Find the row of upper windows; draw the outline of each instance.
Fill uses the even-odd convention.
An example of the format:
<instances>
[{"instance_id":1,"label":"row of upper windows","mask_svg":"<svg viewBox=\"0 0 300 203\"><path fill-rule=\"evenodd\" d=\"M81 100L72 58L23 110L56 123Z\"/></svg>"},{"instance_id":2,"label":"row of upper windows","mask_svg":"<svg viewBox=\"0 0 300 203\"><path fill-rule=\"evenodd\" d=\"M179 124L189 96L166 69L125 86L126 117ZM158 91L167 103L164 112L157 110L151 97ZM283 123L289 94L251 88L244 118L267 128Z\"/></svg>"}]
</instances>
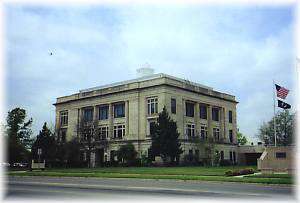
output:
<instances>
[{"instance_id":1,"label":"row of upper windows","mask_svg":"<svg viewBox=\"0 0 300 203\"><path fill-rule=\"evenodd\" d=\"M118 118L125 117L125 103L123 102L121 103L113 104L113 114L114 118ZM109 115L109 105L100 105L98 108L98 120L104 120L108 119ZM84 121L92 121L93 119L94 109L92 108L88 108L83 110L83 117Z\"/></svg>"},{"instance_id":2,"label":"row of upper windows","mask_svg":"<svg viewBox=\"0 0 300 203\"><path fill-rule=\"evenodd\" d=\"M113 132L113 139L123 139L123 138L125 135L125 126L124 124L120 124L118 125L114 125ZM109 132L109 127L107 126L101 126L98 128L98 132L95 138L97 139L95 140L106 140L108 138ZM87 137L83 137L84 140L87 140Z\"/></svg>"},{"instance_id":3,"label":"row of upper windows","mask_svg":"<svg viewBox=\"0 0 300 203\"><path fill-rule=\"evenodd\" d=\"M186 136L191 137L195 137L195 124L186 124ZM207 139L208 130L206 125L201 125L200 128L200 138L203 139ZM213 128L213 134L214 140L220 141L220 129L218 128ZM229 140L232 144L233 142L233 130L229 130Z\"/></svg>"},{"instance_id":4,"label":"row of upper windows","mask_svg":"<svg viewBox=\"0 0 300 203\"><path fill-rule=\"evenodd\" d=\"M194 117L195 108L195 104L190 102L186 102L185 104L186 108L186 113L185 115L189 117ZM207 119L207 105L203 104L199 104L199 111L200 109L199 115L201 119ZM219 121L220 119L220 108L218 107L212 107L212 120L215 121ZM233 121L233 114L231 110L229 110L228 113L228 119L229 123L232 123Z\"/></svg>"},{"instance_id":5,"label":"row of upper windows","mask_svg":"<svg viewBox=\"0 0 300 203\"><path fill-rule=\"evenodd\" d=\"M158 98L156 97L150 97L152 98L147 98L147 109L148 115L150 115L158 113ZM114 118L118 118L125 117L125 103L123 102L121 103L113 104L113 116ZM104 105L100 105L98 108L98 120L104 120L108 119L109 115L109 105L105 104ZM185 115L189 117L194 117L194 110L195 104L190 102L186 102L185 104L186 106L185 111L186 109ZM92 121L93 119L94 109L92 108L86 108L83 113L83 117L84 121ZM68 121L68 111L61 111L60 114L60 124L63 125L67 125ZM219 121L220 119L220 109L217 107L213 107L212 110L212 120L215 121ZM200 113L200 118L203 119L207 119L207 105L201 104L199 105ZM171 113L176 114L176 110L177 108L176 103L176 99L172 98L171 101ZM230 124L233 120L233 116L232 111L228 111L228 118Z\"/></svg>"}]
</instances>

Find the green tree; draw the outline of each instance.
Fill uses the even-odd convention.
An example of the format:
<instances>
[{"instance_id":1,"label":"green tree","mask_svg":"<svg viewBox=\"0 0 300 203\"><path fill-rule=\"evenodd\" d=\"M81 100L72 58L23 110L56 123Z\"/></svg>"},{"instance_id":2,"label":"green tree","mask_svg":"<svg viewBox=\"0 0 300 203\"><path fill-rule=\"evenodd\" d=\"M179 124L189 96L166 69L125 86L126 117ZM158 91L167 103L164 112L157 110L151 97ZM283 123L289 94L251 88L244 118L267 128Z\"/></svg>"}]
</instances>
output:
<instances>
[{"instance_id":1,"label":"green tree","mask_svg":"<svg viewBox=\"0 0 300 203\"><path fill-rule=\"evenodd\" d=\"M32 146L31 153L32 151L32 158L36 160L39 158L38 153L37 154L39 147L42 151L42 153L40 156L41 161L45 160L46 163L49 167L55 161L56 155L57 145L54 134L53 134L47 126L47 123L45 122L42 128L42 129L37 136Z\"/></svg>"},{"instance_id":2,"label":"green tree","mask_svg":"<svg viewBox=\"0 0 300 203\"><path fill-rule=\"evenodd\" d=\"M287 110L281 112L276 114L275 119L276 123L276 127L277 145L284 146L288 145L293 143L294 132L295 114L292 114ZM259 127L259 132L257 135L259 139L264 141L266 143L264 144L273 145L274 143L274 116L268 123L264 122L260 128Z\"/></svg>"},{"instance_id":3,"label":"green tree","mask_svg":"<svg viewBox=\"0 0 300 203\"><path fill-rule=\"evenodd\" d=\"M32 132L30 128L32 123L32 118L31 118L27 121L25 121L26 117L26 112L24 109L20 108L16 108L10 111L9 111L6 119L7 123L6 127L6 131L8 146L8 159L9 163L19 162L23 162L28 161L29 155L29 150L31 146L32 142L31 136Z\"/></svg>"},{"instance_id":4,"label":"green tree","mask_svg":"<svg viewBox=\"0 0 300 203\"><path fill-rule=\"evenodd\" d=\"M174 164L176 159L177 163L178 163L180 154L183 152L180 146L182 146L181 145L178 138L179 138L179 134L177 130L177 125L169 116L167 111L165 107L164 107L162 112L159 115L157 123L154 125L154 129L152 135L151 134L152 142L151 148L150 150L152 154L152 156L160 156L165 164L169 161L173 164Z\"/></svg>"},{"instance_id":5,"label":"green tree","mask_svg":"<svg viewBox=\"0 0 300 203\"><path fill-rule=\"evenodd\" d=\"M64 147L65 147L65 156L66 162L68 167L79 167L83 165L83 161L80 158L81 150L80 152L81 144L77 138L73 138L72 140L66 143Z\"/></svg>"},{"instance_id":6,"label":"green tree","mask_svg":"<svg viewBox=\"0 0 300 203\"><path fill-rule=\"evenodd\" d=\"M244 145L249 141L247 139L242 133L238 132L237 135L237 141L239 145Z\"/></svg>"},{"instance_id":7,"label":"green tree","mask_svg":"<svg viewBox=\"0 0 300 203\"><path fill-rule=\"evenodd\" d=\"M217 155L215 151L216 147L216 143L214 139L210 136L209 136L204 139L197 137L199 138L194 138L194 140L193 140L199 150L202 151L202 160L204 165L213 166L215 165L218 154Z\"/></svg>"},{"instance_id":8,"label":"green tree","mask_svg":"<svg viewBox=\"0 0 300 203\"><path fill-rule=\"evenodd\" d=\"M126 145L122 145L118 151L117 150L117 155L119 160L122 160L129 165L130 165L135 162L137 155L137 151L135 149L134 145L131 143L127 143Z\"/></svg>"}]
</instances>

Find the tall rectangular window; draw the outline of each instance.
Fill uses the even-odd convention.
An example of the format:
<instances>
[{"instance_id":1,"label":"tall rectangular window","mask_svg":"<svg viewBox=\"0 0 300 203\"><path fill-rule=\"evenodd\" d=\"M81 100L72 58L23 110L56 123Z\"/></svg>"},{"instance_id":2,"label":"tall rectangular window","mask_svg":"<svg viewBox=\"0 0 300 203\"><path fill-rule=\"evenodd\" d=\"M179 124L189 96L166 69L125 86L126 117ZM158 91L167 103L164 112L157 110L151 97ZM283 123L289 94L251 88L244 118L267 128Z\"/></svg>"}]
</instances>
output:
<instances>
[{"instance_id":1,"label":"tall rectangular window","mask_svg":"<svg viewBox=\"0 0 300 203\"><path fill-rule=\"evenodd\" d=\"M88 122L93 120L93 109L91 108L87 109L84 109L84 121Z\"/></svg>"},{"instance_id":2,"label":"tall rectangular window","mask_svg":"<svg viewBox=\"0 0 300 203\"><path fill-rule=\"evenodd\" d=\"M233 130L229 130L229 137L230 143L233 143Z\"/></svg>"},{"instance_id":3,"label":"tall rectangular window","mask_svg":"<svg viewBox=\"0 0 300 203\"><path fill-rule=\"evenodd\" d=\"M229 111L228 113L229 123L230 123L234 122L232 121L233 119L232 115L232 111Z\"/></svg>"},{"instance_id":4,"label":"tall rectangular window","mask_svg":"<svg viewBox=\"0 0 300 203\"><path fill-rule=\"evenodd\" d=\"M207 106L206 105L200 104L200 118L203 119L207 119Z\"/></svg>"},{"instance_id":5,"label":"tall rectangular window","mask_svg":"<svg viewBox=\"0 0 300 203\"><path fill-rule=\"evenodd\" d=\"M107 105L103 105L99 106L99 120L104 120L108 119L109 110L109 106Z\"/></svg>"},{"instance_id":6,"label":"tall rectangular window","mask_svg":"<svg viewBox=\"0 0 300 203\"><path fill-rule=\"evenodd\" d=\"M189 137L194 137L195 135L195 125L193 124L187 124L186 127L186 135Z\"/></svg>"},{"instance_id":7,"label":"tall rectangular window","mask_svg":"<svg viewBox=\"0 0 300 203\"><path fill-rule=\"evenodd\" d=\"M114 139L122 139L125 135L125 125L118 125L114 126Z\"/></svg>"},{"instance_id":8,"label":"tall rectangular window","mask_svg":"<svg viewBox=\"0 0 300 203\"><path fill-rule=\"evenodd\" d=\"M122 103L115 104L113 105L114 111L114 118L115 118L125 117L125 104L124 102Z\"/></svg>"},{"instance_id":9,"label":"tall rectangular window","mask_svg":"<svg viewBox=\"0 0 300 203\"><path fill-rule=\"evenodd\" d=\"M61 142L65 143L66 141L66 129L62 129L61 132Z\"/></svg>"},{"instance_id":10,"label":"tall rectangular window","mask_svg":"<svg viewBox=\"0 0 300 203\"><path fill-rule=\"evenodd\" d=\"M176 99L173 99L172 97L171 102L171 113L176 114Z\"/></svg>"},{"instance_id":11,"label":"tall rectangular window","mask_svg":"<svg viewBox=\"0 0 300 203\"><path fill-rule=\"evenodd\" d=\"M218 128L213 128L213 135L215 140L218 141L220 140L220 129Z\"/></svg>"},{"instance_id":12,"label":"tall rectangular window","mask_svg":"<svg viewBox=\"0 0 300 203\"><path fill-rule=\"evenodd\" d=\"M158 98L156 97L152 98L148 98L147 100L148 114L149 115L153 114L158 113Z\"/></svg>"},{"instance_id":13,"label":"tall rectangular window","mask_svg":"<svg viewBox=\"0 0 300 203\"><path fill-rule=\"evenodd\" d=\"M233 163L236 163L236 152L234 150L233 155Z\"/></svg>"},{"instance_id":14,"label":"tall rectangular window","mask_svg":"<svg viewBox=\"0 0 300 203\"><path fill-rule=\"evenodd\" d=\"M202 140L207 139L207 126L202 124L200 127L200 133L201 139L204 139Z\"/></svg>"},{"instance_id":15,"label":"tall rectangular window","mask_svg":"<svg viewBox=\"0 0 300 203\"><path fill-rule=\"evenodd\" d=\"M233 159L233 155L232 151L228 152L230 153L230 160L232 163Z\"/></svg>"},{"instance_id":16,"label":"tall rectangular window","mask_svg":"<svg viewBox=\"0 0 300 203\"><path fill-rule=\"evenodd\" d=\"M220 156L221 160L224 160L224 151L221 151Z\"/></svg>"},{"instance_id":17,"label":"tall rectangular window","mask_svg":"<svg viewBox=\"0 0 300 203\"><path fill-rule=\"evenodd\" d=\"M99 129L99 138L100 140L104 140L108 138L108 134L109 130L108 132L108 126L100 126Z\"/></svg>"},{"instance_id":18,"label":"tall rectangular window","mask_svg":"<svg viewBox=\"0 0 300 203\"><path fill-rule=\"evenodd\" d=\"M65 126L68 125L68 111L61 111L60 114L60 124L61 126Z\"/></svg>"},{"instance_id":19,"label":"tall rectangular window","mask_svg":"<svg viewBox=\"0 0 300 203\"><path fill-rule=\"evenodd\" d=\"M219 121L219 108L215 107L213 107L212 110L212 120L215 121Z\"/></svg>"},{"instance_id":20,"label":"tall rectangular window","mask_svg":"<svg viewBox=\"0 0 300 203\"><path fill-rule=\"evenodd\" d=\"M186 116L190 117L194 117L194 103L186 102Z\"/></svg>"}]
</instances>

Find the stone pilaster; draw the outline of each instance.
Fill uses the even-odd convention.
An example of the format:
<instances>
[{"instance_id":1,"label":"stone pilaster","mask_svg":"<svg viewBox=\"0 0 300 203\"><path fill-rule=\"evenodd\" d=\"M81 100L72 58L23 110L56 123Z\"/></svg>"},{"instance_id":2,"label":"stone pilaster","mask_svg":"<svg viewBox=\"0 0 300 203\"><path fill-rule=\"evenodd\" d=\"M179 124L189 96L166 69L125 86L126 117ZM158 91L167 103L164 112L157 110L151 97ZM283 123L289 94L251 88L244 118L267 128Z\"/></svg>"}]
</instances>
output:
<instances>
[{"instance_id":1,"label":"stone pilaster","mask_svg":"<svg viewBox=\"0 0 300 203\"><path fill-rule=\"evenodd\" d=\"M195 115L194 113L195 128L195 136L200 136L200 112L199 105L200 105L199 103L195 103L195 113L194 111Z\"/></svg>"},{"instance_id":2,"label":"stone pilaster","mask_svg":"<svg viewBox=\"0 0 300 203\"><path fill-rule=\"evenodd\" d=\"M108 135L109 139L112 139L113 137L113 129L114 131L113 127L114 129L113 122L113 106L110 102L109 107L109 117L108 115L109 121L109 131Z\"/></svg>"},{"instance_id":3,"label":"stone pilaster","mask_svg":"<svg viewBox=\"0 0 300 203\"><path fill-rule=\"evenodd\" d=\"M212 107L209 103L207 106L207 124L208 138L212 138L213 137L212 132Z\"/></svg>"},{"instance_id":4,"label":"stone pilaster","mask_svg":"<svg viewBox=\"0 0 300 203\"><path fill-rule=\"evenodd\" d=\"M125 138L128 139L129 133L129 101L127 101L129 100L125 101L125 120L126 118L125 125Z\"/></svg>"}]
</instances>

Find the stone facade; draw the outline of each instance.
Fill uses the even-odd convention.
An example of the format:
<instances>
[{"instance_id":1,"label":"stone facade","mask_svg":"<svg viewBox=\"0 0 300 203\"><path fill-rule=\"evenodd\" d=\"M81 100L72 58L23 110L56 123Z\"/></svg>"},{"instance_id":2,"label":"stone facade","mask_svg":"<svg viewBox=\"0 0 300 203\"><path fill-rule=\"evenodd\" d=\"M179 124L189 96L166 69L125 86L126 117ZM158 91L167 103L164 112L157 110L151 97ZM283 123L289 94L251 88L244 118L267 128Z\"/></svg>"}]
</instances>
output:
<instances>
[{"instance_id":1,"label":"stone facade","mask_svg":"<svg viewBox=\"0 0 300 203\"><path fill-rule=\"evenodd\" d=\"M257 161L257 168L264 174L270 174L278 172L287 172L290 174L294 174L295 172L295 165L293 159L294 161L295 155L294 157L295 151L295 147L293 146L276 146L278 147L273 146L269 146L264 149L264 151L261 156Z\"/></svg>"},{"instance_id":2,"label":"stone facade","mask_svg":"<svg viewBox=\"0 0 300 203\"><path fill-rule=\"evenodd\" d=\"M68 141L75 137L80 137L79 126L83 118L95 123L96 128L103 127L104 138L96 146L100 154L93 153L93 165L110 159L111 151L115 151L119 149L120 145L129 142L133 143L140 156L142 153L147 155L151 142L150 134L151 126L151 122L154 122L165 105L170 117L177 122L178 131L180 134L181 145L184 152L182 156L189 153L196 153L196 147L190 138L193 136L201 136L201 128L203 136L207 130L207 136L214 136L218 143L216 150L223 153L224 159L233 159L237 160L237 137L236 108L237 102L234 96L215 91L209 87L164 74L155 74L149 76L104 86L82 90L75 94L68 96L58 98L55 104L56 110L56 128L60 141ZM200 118L200 108L202 112L202 118ZM200 157L202 152L197 151Z\"/></svg>"}]
</instances>

